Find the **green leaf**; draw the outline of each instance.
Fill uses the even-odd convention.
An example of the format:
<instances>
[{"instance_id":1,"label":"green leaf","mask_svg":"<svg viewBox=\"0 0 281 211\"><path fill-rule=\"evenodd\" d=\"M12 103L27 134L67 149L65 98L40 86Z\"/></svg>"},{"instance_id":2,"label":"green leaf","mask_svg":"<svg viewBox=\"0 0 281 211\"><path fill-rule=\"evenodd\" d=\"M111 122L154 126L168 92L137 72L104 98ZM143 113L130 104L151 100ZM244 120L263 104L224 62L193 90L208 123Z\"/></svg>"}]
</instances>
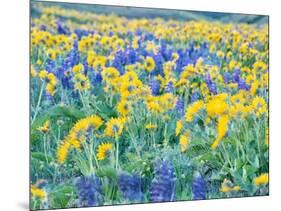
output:
<instances>
[{"instance_id":1,"label":"green leaf","mask_svg":"<svg viewBox=\"0 0 281 211\"><path fill-rule=\"evenodd\" d=\"M49 198L52 205L52 208L63 208L68 207L68 204L70 200L71 200L74 195L74 191L75 191L73 186L69 185L63 185L65 186L60 186L56 188L52 191L49 194Z\"/></svg>"},{"instance_id":2,"label":"green leaf","mask_svg":"<svg viewBox=\"0 0 281 211\"><path fill-rule=\"evenodd\" d=\"M32 152L31 155L32 158L45 162L47 162L46 158L47 159L48 159L49 162L53 160L53 158L49 156L45 156L45 154L41 152Z\"/></svg>"},{"instance_id":3,"label":"green leaf","mask_svg":"<svg viewBox=\"0 0 281 211\"><path fill-rule=\"evenodd\" d=\"M84 113L81 111L73 107L61 106L55 106L49 109L48 109L39 115L36 120L35 120L31 126L31 142L32 144L36 142L36 141L40 139L40 133L41 132L37 131L37 128L43 125L45 121L52 119L57 119L60 117L66 117L70 118L74 121L76 121L84 117L85 117Z\"/></svg>"},{"instance_id":4,"label":"green leaf","mask_svg":"<svg viewBox=\"0 0 281 211\"><path fill-rule=\"evenodd\" d=\"M105 167L100 167L96 172L97 176L102 177L107 177L111 179L115 180L117 179L117 175L116 171L113 167L109 166L103 166Z\"/></svg>"},{"instance_id":5,"label":"green leaf","mask_svg":"<svg viewBox=\"0 0 281 211\"><path fill-rule=\"evenodd\" d=\"M64 116L64 117L68 117L76 121L84 117L85 116L83 112L73 107L61 106L55 106L49 109L48 109L41 114L40 115L34 122L32 125L32 129L35 129L42 125L44 122L50 119L59 117Z\"/></svg>"}]
</instances>

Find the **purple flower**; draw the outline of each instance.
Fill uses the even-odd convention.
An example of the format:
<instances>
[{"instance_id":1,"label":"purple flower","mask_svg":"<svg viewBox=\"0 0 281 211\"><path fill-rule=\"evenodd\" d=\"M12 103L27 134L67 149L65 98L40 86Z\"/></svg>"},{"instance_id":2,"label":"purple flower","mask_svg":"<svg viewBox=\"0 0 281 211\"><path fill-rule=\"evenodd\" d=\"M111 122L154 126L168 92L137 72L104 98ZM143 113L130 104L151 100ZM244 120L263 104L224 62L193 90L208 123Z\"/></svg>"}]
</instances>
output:
<instances>
[{"instance_id":1,"label":"purple flower","mask_svg":"<svg viewBox=\"0 0 281 211\"><path fill-rule=\"evenodd\" d=\"M152 80L149 85L152 93L152 95L158 95L160 91L160 85L158 80Z\"/></svg>"},{"instance_id":2,"label":"purple flower","mask_svg":"<svg viewBox=\"0 0 281 211\"><path fill-rule=\"evenodd\" d=\"M204 179L200 173L196 172L193 177L192 185L192 189L193 199L195 200L199 200L206 199L207 191L206 183Z\"/></svg>"},{"instance_id":3,"label":"purple flower","mask_svg":"<svg viewBox=\"0 0 281 211\"><path fill-rule=\"evenodd\" d=\"M207 74L205 78L206 83L209 90L212 94L217 94L218 93L217 90L216 84L213 82L209 74Z\"/></svg>"},{"instance_id":4,"label":"purple flower","mask_svg":"<svg viewBox=\"0 0 281 211\"><path fill-rule=\"evenodd\" d=\"M191 103L192 103L198 100L200 96L200 92L198 91L194 92L191 96L191 100L190 98Z\"/></svg>"},{"instance_id":5,"label":"purple flower","mask_svg":"<svg viewBox=\"0 0 281 211\"><path fill-rule=\"evenodd\" d=\"M225 72L224 75L224 82L228 84L231 82L232 78L231 74L229 72Z\"/></svg>"},{"instance_id":6,"label":"purple flower","mask_svg":"<svg viewBox=\"0 0 281 211\"><path fill-rule=\"evenodd\" d=\"M244 79L240 79L238 83L238 89L241 90L243 89L249 91L250 90L250 86L246 83Z\"/></svg>"},{"instance_id":7,"label":"purple flower","mask_svg":"<svg viewBox=\"0 0 281 211\"><path fill-rule=\"evenodd\" d=\"M129 201L140 202L144 200L142 189L142 182L141 177L136 174L129 175L131 174L124 172L118 176L118 186L124 198L128 199Z\"/></svg>"},{"instance_id":8,"label":"purple flower","mask_svg":"<svg viewBox=\"0 0 281 211\"><path fill-rule=\"evenodd\" d=\"M88 176L90 177L82 176L80 177L76 180L75 185L79 198L79 205L82 206L96 206L102 203L103 198L102 193L102 188L100 179L96 176L94 175Z\"/></svg>"},{"instance_id":9,"label":"purple flower","mask_svg":"<svg viewBox=\"0 0 281 211\"><path fill-rule=\"evenodd\" d=\"M233 73L233 82L238 83L240 79L240 70L237 68L236 67Z\"/></svg>"},{"instance_id":10,"label":"purple flower","mask_svg":"<svg viewBox=\"0 0 281 211\"><path fill-rule=\"evenodd\" d=\"M182 98L178 98L176 104L176 112L179 112L177 113L181 116L180 117L184 116L184 100Z\"/></svg>"},{"instance_id":11,"label":"purple flower","mask_svg":"<svg viewBox=\"0 0 281 211\"><path fill-rule=\"evenodd\" d=\"M154 171L155 169L155 175L150 187L150 198L152 202L173 201L176 199L175 196L176 180L176 176L175 171L173 166L170 162L158 160L155 164Z\"/></svg>"},{"instance_id":12,"label":"purple flower","mask_svg":"<svg viewBox=\"0 0 281 211\"><path fill-rule=\"evenodd\" d=\"M167 85L165 91L165 92L169 92L167 93L172 92L174 91L174 89L173 82L170 81Z\"/></svg>"}]
</instances>

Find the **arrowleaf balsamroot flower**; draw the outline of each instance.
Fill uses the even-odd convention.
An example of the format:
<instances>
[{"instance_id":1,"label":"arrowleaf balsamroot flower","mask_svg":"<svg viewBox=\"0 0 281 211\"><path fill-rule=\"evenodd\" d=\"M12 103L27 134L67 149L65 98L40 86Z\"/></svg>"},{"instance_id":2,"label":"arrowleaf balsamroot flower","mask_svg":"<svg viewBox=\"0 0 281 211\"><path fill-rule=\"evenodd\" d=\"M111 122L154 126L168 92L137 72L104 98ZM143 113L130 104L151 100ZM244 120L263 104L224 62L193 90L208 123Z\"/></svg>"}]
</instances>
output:
<instances>
[{"instance_id":1,"label":"arrowleaf balsamroot flower","mask_svg":"<svg viewBox=\"0 0 281 211\"><path fill-rule=\"evenodd\" d=\"M131 108L131 103L130 105L129 101L125 100L122 100L118 103L117 108L118 112L123 116L125 116L130 112Z\"/></svg>"},{"instance_id":2,"label":"arrowleaf balsamroot flower","mask_svg":"<svg viewBox=\"0 0 281 211\"><path fill-rule=\"evenodd\" d=\"M181 152L185 152L187 149L191 138L190 133L189 131L185 131L183 135L180 135L179 141L180 143Z\"/></svg>"},{"instance_id":3,"label":"arrowleaf balsamroot flower","mask_svg":"<svg viewBox=\"0 0 281 211\"><path fill-rule=\"evenodd\" d=\"M176 130L175 133L177 137L181 131L183 127L183 120L178 120L176 124Z\"/></svg>"},{"instance_id":4,"label":"arrowleaf balsamroot flower","mask_svg":"<svg viewBox=\"0 0 281 211\"><path fill-rule=\"evenodd\" d=\"M176 180L176 176L174 168L172 164L168 161L164 160L165 161L156 162L154 169L155 175L150 187L150 197L151 201L156 202L169 201L173 201L177 198L175 196Z\"/></svg>"},{"instance_id":5,"label":"arrowleaf balsamroot flower","mask_svg":"<svg viewBox=\"0 0 281 211\"><path fill-rule=\"evenodd\" d=\"M97 149L97 159L100 160L104 160L106 158L107 154L111 149L112 151L113 145L110 143L103 143L99 145Z\"/></svg>"},{"instance_id":6,"label":"arrowleaf balsamroot flower","mask_svg":"<svg viewBox=\"0 0 281 211\"><path fill-rule=\"evenodd\" d=\"M263 99L265 98L259 97L255 97L252 102L252 106L257 117L259 117L263 114L267 112L267 104L265 100Z\"/></svg>"},{"instance_id":7,"label":"arrowleaf balsamroot flower","mask_svg":"<svg viewBox=\"0 0 281 211\"><path fill-rule=\"evenodd\" d=\"M31 185L31 194L32 196L40 199L41 200L45 200L47 195L45 191L43 189L39 188L34 185Z\"/></svg>"},{"instance_id":8,"label":"arrowleaf balsamroot flower","mask_svg":"<svg viewBox=\"0 0 281 211\"><path fill-rule=\"evenodd\" d=\"M227 96L228 95L220 94L222 95L217 95L212 99L207 102L206 106L206 110L208 114L210 117L214 117L225 114L227 112L228 108L228 106L225 100Z\"/></svg>"},{"instance_id":9,"label":"arrowleaf balsamroot flower","mask_svg":"<svg viewBox=\"0 0 281 211\"><path fill-rule=\"evenodd\" d=\"M193 200L202 200L207 198L207 185L202 175L198 172L194 173L192 184L192 190Z\"/></svg>"},{"instance_id":10,"label":"arrowleaf balsamroot flower","mask_svg":"<svg viewBox=\"0 0 281 211\"><path fill-rule=\"evenodd\" d=\"M106 127L104 132L106 136L115 137L116 137L120 136L123 130L124 124L124 119L122 118L112 118L106 123Z\"/></svg>"},{"instance_id":11,"label":"arrowleaf balsamroot flower","mask_svg":"<svg viewBox=\"0 0 281 211\"><path fill-rule=\"evenodd\" d=\"M254 179L253 181L256 186L265 185L263 184L268 184L269 178L269 177L268 173L264 173L259 176L255 178Z\"/></svg>"},{"instance_id":12,"label":"arrowleaf balsamroot flower","mask_svg":"<svg viewBox=\"0 0 281 211\"><path fill-rule=\"evenodd\" d=\"M223 183L221 185L220 192L226 193L231 192L236 192L240 190L241 189L240 186L236 186L232 184L232 182L226 179L224 179Z\"/></svg>"},{"instance_id":13,"label":"arrowleaf balsamroot flower","mask_svg":"<svg viewBox=\"0 0 281 211\"><path fill-rule=\"evenodd\" d=\"M131 174L123 172L118 175L118 186L124 198L130 201L135 202L142 202L144 198L143 191L143 186L141 177L136 174Z\"/></svg>"},{"instance_id":14,"label":"arrowleaf balsamroot flower","mask_svg":"<svg viewBox=\"0 0 281 211\"><path fill-rule=\"evenodd\" d=\"M71 148L80 149L81 145L81 142L85 141L87 137L88 136L86 136L90 129L91 130L98 130L101 126L103 123L103 121L99 116L95 115L91 115L76 122L69 132L69 133L60 144L57 149L57 159L60 164L64 163L67 157L68 153Z\"/></svg>"},{"instance_id":15,"label":"arrowleaf balsamroot flower","mask_svg":"<svg viewBox=\"0 0 281 211\"><path fill-rule=\"evenodd\" d=\"M198 100L200 101L197 101L191 104L187 109L186 114L185 112L186 121L190 122L194 120L195 115L202 109L204 108L204 102L202 100Z\"/></svg>"},{"instance_id":16,"label":"arrowleaf balsamroot flower","mask_svg":"<svg viewBox=\"0 0 281 211\"><path fill-rule=\"evenodd\" d=\"M144 66L146 67L144 67L147 72L152 72L155 68L155 62L153 58L151 57L146 57L145 60L145 65Z\"/></svg>"},{"instance_id":17,"label":"arrowleaf balsamroot flower","mask_svg":"<svg viewBox=\"0 0 281 211\"><path fill-rule=\"evenodd\" d=\"M50 121L48 119L43 125L43 126L38 127L37 130L43 133L47 133L49 130Z\"/></svg>"},{"instance_id":18,"label":"arrowleaf balsamroot flower","mask_svg":"<svg viewBox=\"0 0 281 211\"><path fill-rule=\"evenodd\" d=\"M83 207L84 206L96 206L102 204L103 198L102 188L102 184L99 178L93 174L94 175L86 176L82 176L76 179L75 184L76 189L79 197L79 206Z\"/></svg>"},{"instance_id":19,"label":"arrowleaf balsamroot flower","mask_svg":"<svg viewBox=\"0 0 281 211\"><path fill-rule=\"evenodd\" d=\"M222 115L224 116L219 117L217 127L217 137L214 141L211 147L212 149L216 149L218 145L221 140L225 135L227 133L229 121L229 117L226 115Z\"/></svg>"}]
</instances>

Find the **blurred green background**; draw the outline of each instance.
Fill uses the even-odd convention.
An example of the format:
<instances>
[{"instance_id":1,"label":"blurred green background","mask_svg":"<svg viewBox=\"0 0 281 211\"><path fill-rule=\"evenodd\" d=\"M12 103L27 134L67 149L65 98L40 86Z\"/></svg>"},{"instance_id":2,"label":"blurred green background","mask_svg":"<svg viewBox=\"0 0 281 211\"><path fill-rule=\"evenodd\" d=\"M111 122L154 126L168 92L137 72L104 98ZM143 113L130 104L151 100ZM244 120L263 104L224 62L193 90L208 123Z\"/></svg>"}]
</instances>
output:
<instances>
[{"instance_id":1,"label":"blurred green background","mask_svg":"<svg viewBox=\"0 0 281 211\"><path fill-rule=\"evenodd\" d=\"M210 12L200 11L189 11L166 9L144 8L131 7L123 6L112 6L104 5L88 4L70 3L52 2L48 2L32 0L31 3L32 4L39 2L44 5L49 6L58 6L63 8L74 9L84 11L92 12L100 14L112 14L112 13L129 18L153 18L160 17L166 19L173 19L185 21L192 20L199 20L218 21L222 22L243 23L268 24L268 16L264 15L251 15L247 14L227 13ZM32 15L36 15L36 9L32 7ZM206 8L202 8L203 11Z\"/></svg>"}]
</instances>

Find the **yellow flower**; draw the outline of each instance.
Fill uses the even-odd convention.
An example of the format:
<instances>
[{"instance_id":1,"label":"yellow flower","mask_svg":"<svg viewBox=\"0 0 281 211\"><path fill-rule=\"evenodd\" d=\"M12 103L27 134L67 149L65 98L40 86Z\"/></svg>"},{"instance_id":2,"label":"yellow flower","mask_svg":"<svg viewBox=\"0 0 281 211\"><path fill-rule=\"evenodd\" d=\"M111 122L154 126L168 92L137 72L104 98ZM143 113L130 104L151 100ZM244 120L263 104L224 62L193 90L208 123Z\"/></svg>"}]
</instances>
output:
<instances>
[{"instance_id":1,"label":"yellow flower","mask_svg":"<svg viewBox=\"0 0 281 211\"><path fill-rule=\"evenodd\" d=\"M74 74L82 73L80 72L82 71L84 67L83 68L83 64L78 64L74 66L73 66L72 70Z\"/></svg>"},{"instance_id":2,"label":"yellow flower","mask_svg":"<svg viewBox=\"0 0 281 211\"><path fill-rule=\"evenodd\" d=\"M251 85L250 91L252 95L255 95L256 93L257 88L258 90L259 83L256 79Z\"/></svg>"},{"instance_id":3,"label":"yellow flower","mask_svg":"<svg viewBox=\"0 0 281 211\"><path fill-rule=\"evenodd\" d=\"M32 197L35 197L40 199L41 200L45 200L46 196L46 192L42 189L39 188L34 185L31 185L31 191Z\"/></svg>"},{"instance_id":4,"label":"yellow flower","mask_svg":"<svg viewBox=\"0 0 281 211\"><path fill-rule=\"evenodd\" d=\"M219 58L223 58L225 56L224 52L219 50L218 52L217 50L217 55Z\"/></svg>"},{"instance_id":5,"label":"yellow flower","mask_svg":"<svg viewBox=\"0 0 281 211\"><path fill-rule=\"evenodd\" d=\"M178 136L181 131L183 127L183 121L182 120L178 120L176 124L176 132L175 130L176 136Z\"/></svg>"},{"instance_id":6,"label":"yellow flower","mask_svg":"<svg viewBox=\"0 0 281 211\"><path fill-rule=\"evenodd\" d=\"M151 72L154 70L155 66L155 62L153 58L148 56L148 57L145 58L144 66L146 71Z\"/></svg>"},{"instance_id":7,"label":"yellow flower","mask_svg":"<svg viewBox=\"0 0 281 211\"><path fill-rule=\"evenodd\" d=\"M30 71L31 77L36 77L37 76L37 72L32 66L31 69L31 73Z\"/></svg>"},{"instance_id":8,"label":"yellow flower","mask_svg":"<svg viewBox=\"0 0 281 211\"><path fill-rule=\"evenodd\" d=\"M51 95L51 96L55 96L54 95L56 91L56 87L50 83L49 82L46 86L46 88L45 88L47 93Z\"/></svg>"},{"instance_id":9,"label":"yellow flower","mask_svg":"<svg viewBox=\"0 0 281 211\"><path fill-rule=\"evenodd\" d=\"M226 179L224 179L223 183L221 185L220 192L226 193L231 192L237 191L236 192L240 190L241 189L240 186L234 186L231 181L230 181Z\"/></svg>"},{"instance_id":10,"label":"yellow flower","mask_svg":"<svg viewBox=\"0 0 281 211\"><path fill-rule=\"evenodd\" d=\"M105 134L107 136L114 137L118 137L122 132L123 131L124 123L123 119L119 118L112 118L106 123Z\"/></svg>"},{"instance_id":11,"label":"yellow flower","mask_svg":"<svg viewBox=\"0 0 281 211\"><path fill-rule=\"evenodd\" d=\"M97 159L100 160L104 160L106 157L108 151L112 150L113 145L110 143L103 143L99 145L97 151Z\"/></svg>"},{"instance_id":12,"label":"yellow flower","mask_svg":"<svg viewBox=\"0 0 281 211\"><path fill-rule=\"evenodd\" d=\"M269 178L269 177L268 173L264 173L259 176L253 179L255 180L253 181L256 186L265 185L263 184L268 184Z\"/></svg>"},{"instance_id":13,"label":"yellow flower","mask_svg":"<svg viewBox=\"0 0 281 211\"><path fill-rule=\"evenodd\" d=\"M198 100L200 101L197 101L193 103L188 107L186 112L185 115L186 120L189 122L193 121L193 120L195 116L200 110L204 108L204 102L202 100Z\"/></svg>"},{"instance_id":14,"label":"yellow flower","mask_svg":"<svg viewBox=\"0 0 281 211\"><path fill-rule=\"evenodd\" d=\"M37 128L37 130L43 133L47 133L49 130L50 121L49 120L45 121L45 123L43 125L43 126Z\"/></svg>"},{"instance_id":15,"label":"yellow flower","mask_svg":"<svg viewBox=\"0 0 281 211\"><path fill-rule=\"evenodd\" d=\"M252 102L252 106L257 117L260 117L262 114L267 113L267 104L265 100L261 97L258 97L258 96L254 98Z\"/></svg>"},{"instance_id":16,"label":"yellow flower","mask_svg":"<svg viewBox=\"0 0 281 211\"><path fill-rule=\"evenodd\" d=\"M239 68L240 66L240 64L235 60L231 60L228 67L229 67L229 70L232 71L236 68Z\"/></svg>"},{"instance_id":17,"label":"yellow flower","mask_svg":"<svg viewBox=\"0 0 281 211\"><path fill-rule=\"evenodd\" d=\"M75 86L74 84L76 90L81 90L79 91L88 90L90 89L90 83L88 77L81 73L79 73L74 76L75 84Z\"/></svg>"},{"instance_id":18,"label":"yellow flower","mask_svg":"<svg viewBox=\"0 0 281 211\"><path fill-rule=\"evenodd\" d=\"M96 55L94 51L88 51L87 56L87 62L89 66L93 65L94 59Z\"/></svg>"},{"instance_id":19,"label":"yellow flower","mask_svg":"<svg viewBox=\"0 0 281 211\"><path fill-rule=\"evenodd\" d=\"M112 67L106 67L108 68L103 68L102 72L101 72L103 80L107 81L105 82L110 82L115 79L119 77L120 73L119 72L116 68Z\"/></svg>"},{"instance_id":20,"label":"yellow flower","mask_svg":"<svg viewBox=\"0 0 281 211\"><path fill-rule=\"evenodd\" d=\"M48 74L49 73L45 70L41 70L38 75L40 79L44 80L47 76Z\"/></svg>"},{"instance_id":21,"label":"yellow flower","mask_svg":"<svg viewBox=\"0 0 281 211\"><path fill-rule=\"evenodd\" d=\"M181 152L185 152L187 150L189 143L190 138L190 134L187 130L184 134L185 135L180 135L180 139L179 137L180 144Z\"/></svg>"},{"instance_id":22,"label":"yellow flower","mask_svg":"<svg viewBox=\"0 0 281 211\"><path fill-rule=\"evenodd\" d=\"M159 97L158 99L161 106L164 110L166 110L173 109L176 104L177 99L176 98L172 93L167 93L165 94L164 94L160 96Z\"/></svg>"},{"instance_id":23,"label":"yellow flower","mask_svg":"<svg viewBox=\"0 0 281 211\"><path fill-rule=\"evenodd\" d=\"M160 106L159 102L155 101L150 101L152 102L149 102L146 104L149 111L156 113L162 113L164 111L162 107Z\"/></svg>"},{"instance_id":24,"label":"yellow flower","mask_svg":"<svg viewBox=\"0 0 281 211\"><path fill-rule=\"evenodd\" d=\"M261 61L258 61L254 63L253 66L254 71L259 72L259 71L263 71L267 70L267 64L265 64L265 63Z\"/></svg>"},{"instance_id":25,"label":"yellow flower","mask_svg":"<svg viewBox=\"0 0 281 211\"><path fill-rule=\"evenodd\" d=\"M211 99L211 100L207 102L206 106L206 110L209 116L212 117L218 116L224 114L228 110L228 106L224 99L220 99L214 98L216 99Z\"/></svg>"},{"instance_id":26,"label":"yellow flower","mask_svg":"<svg viewBox=\"0 0 281 211\"><path fill-rule=\"evenodd\" d=\"M144 127L147 129L157 129L157 125L149 123L150 124L148 124Z\"/></svg>"},{"instance_id":27,"label":"yellow flower","mask_svg":"<svg viewBox=\"0 0 281 211\"><path fill-rule=\"evenodd\" d=\"M217 137L213 143L211 147L212 149L216 149L220 141L225 135L227 133L228 127L229 117L226 115L224 115L220 117L219 118L217 126Z\"/></svg>"},{"instance_id":28,"label":"yellow flower","mask_svg":"<svg viewBox=\"0 0 281 211\"><path fill-rule=\"evenodd\" d=\"M123 116L127 115L130 111L130 104L129 102L125 100L122 100L118 103L117 108L118 112Z\"/></svg>"},{"instance_id":29,"label":"yellow flower","mask_svg":"<svg viewBox=\"0 0 281 211\"><path fill-rule=\"evenodd\" d=\"M86 140L86 135L85 135L88 131L89 129L93 129L98 130L101 126L103 123L103 121L99 116L95 115L91 115L76 122L74 126L71 129L69 133L64 139L57 149L57 159L60 164L64 163L67 157L69 151L72 147L76 149L80 149L81 145L81 141L82 142Z\"/></svg>"},{"instance_id":30,"label":"yellow flower","mask_svg":"<svg viewBox=\"0 0 281 211\"><path fill-rule=\"evenodd\" d=\"M61 144L60 144L57 150L56 156L57 158L58 163L63 164L65 161L68 155L69 149L70 151L71 144L69 142L65 142Z\"/></svg>"}]
</instances>

